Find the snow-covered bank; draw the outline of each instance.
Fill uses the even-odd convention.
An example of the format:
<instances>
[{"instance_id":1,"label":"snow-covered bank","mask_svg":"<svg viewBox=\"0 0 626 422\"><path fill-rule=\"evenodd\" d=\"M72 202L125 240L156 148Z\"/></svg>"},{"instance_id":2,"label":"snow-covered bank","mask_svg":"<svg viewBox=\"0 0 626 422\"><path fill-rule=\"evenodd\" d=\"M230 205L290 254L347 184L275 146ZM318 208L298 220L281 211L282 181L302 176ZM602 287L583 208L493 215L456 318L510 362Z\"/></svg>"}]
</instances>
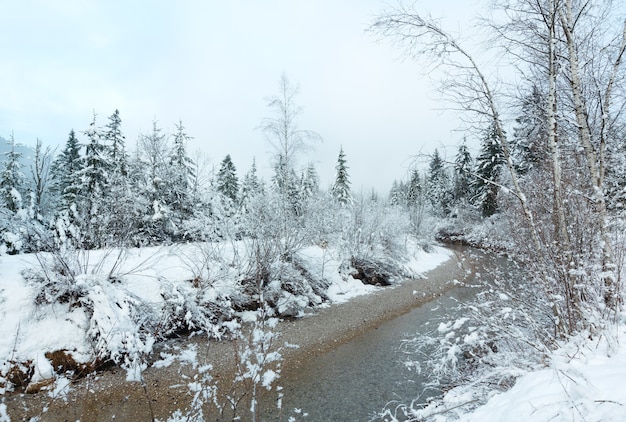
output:
<instances>
[{"instance_id":1,"label":"snow-covered bank","mask_svg":"<svg viewBox=\"0 0 626 422\"><path fill-rule=\"evenodd\" d=\"M78 364L91 365L99 359L111 359L127 367L130 379L137 375L136 370L145 369L144 357L150 354L156 341L176 329L200 329L219 337L225 321L236 316L244 303L240 301L242 272L235 264L242 245L231 247L195 244L160 248L147 248L118 251L95 251L74 256L75 265L82 266L84 270L65 291L47 286L36 277L40 267L38 260L53 258L44 254L5 256L0 257L0 314L4 320L0 330L1 387L3 392L12 390L20 377L38 381L57 377L50 361L50 352L65 351ZM317 292L308 287L289 291L279 287L275 294L277 308L298 305L298 309L323 304L322 294L334 303L381 289L353 279L336 251L310 247L298 254L298 262L312 279L325 281L326 291ZM444 248L435 248L433 253L427 254L413 247L403 270L416 276L449 259L450 255Z\"/></svg>"},{"instance_id":2,"label":"snow-covered bank","mask_svg":"<svg viewBox=\"0 0 626 422\"><path fill-rule=\"evenodd\" d=\"M485 421L502 422L526 420L539 421L622 421L626 419L626 389L623 384L626 377L626 348L620 342L626 335L626 325L623 320L621 325L607 336L591 340L585 337L577 337L553 354L545 369L529 373L519 378L513 388L490 398L488 402L470 414L461 417L462 421L472 422Z\"/></svg>"}]
</instances>

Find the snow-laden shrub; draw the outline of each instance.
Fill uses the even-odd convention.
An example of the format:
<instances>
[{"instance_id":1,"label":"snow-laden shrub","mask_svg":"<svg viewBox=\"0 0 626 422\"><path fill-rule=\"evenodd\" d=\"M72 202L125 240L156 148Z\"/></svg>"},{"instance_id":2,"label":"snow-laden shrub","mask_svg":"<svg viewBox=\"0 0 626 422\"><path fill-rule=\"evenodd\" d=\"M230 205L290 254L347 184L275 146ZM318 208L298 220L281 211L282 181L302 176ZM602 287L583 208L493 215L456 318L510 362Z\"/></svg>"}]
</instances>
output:
<instances>
[{"instance_id":1,"label":"snow-laden shrub","mask_svg":"<svg viewBox=\"0 0 626 422\"><path fill-rule=\"evenodd\" d=\"M240 322L236 321L227 324L232 339L233 353L235 361L235 370L232 375L215 378L211 375L211 364L200 366L194 377L187 385L193 399L188 409L175 411L167 420L168 422L218 420L258 420L263 407L275 405L282 414L282 399L284 394L281 387L276 384L280 377L283 357L282 353L283 347L294 347L287 344L282 345L278 343L278 334L275 328L278 322L273 310L264 303L255 311L244 313ZM261 390L277 392L269 403L262 401L262 398L270 398L268 394L261 395Z\"/></svg>"},{"instance_id":2,"label":"snow-laden shrub","mask_svg":"<svg viewBox=\"0 0 626 422\"><path fill-rule=\"evenodd\" d=\"M311 274L307 272L301 267L297 267L293 260L288 262L277 260L270 266L269 279L264 294L265 299L269 305L276 309L280 316L299 316L307 306L320 304L324 299L314 291L312 284L319 286L319 280L316 284Z\"/></svg>"},{"instance_id":3,"label":"snow-laden shrub","mask_svg":"<svg viewBox=\"0 0 626 422\"><path fill-rule=\"evenodd\" d=\"M191 284L173 283L166 280L161 280L161 292L164 302L160 312L160 317L158 323L158 333L161 338L168 337L183 332L204 331L211 337L220 338L222 334L222 323L234 318L232 304L228 296L213 287L198 287Z\"/></svg>"},{"instance_id":4,"label":"snow-laden shrub","mask_svg":"<svg viewBox=\"0 0 626 422\"><path fill-rule=\"evenodd\" d=\"M86 334L91 340L97 359L101 361L109 359L127 369L127 380L139 380L141 372L146 367L145 359L151 352L155 340L154 333L154 324L157 319L153 309L118 283L111 283L108 279L95 276L80 276L77 281L78 287L87 293L79 299L80 305L89 315L89 324Z\"/></svg>"}]
</instances>

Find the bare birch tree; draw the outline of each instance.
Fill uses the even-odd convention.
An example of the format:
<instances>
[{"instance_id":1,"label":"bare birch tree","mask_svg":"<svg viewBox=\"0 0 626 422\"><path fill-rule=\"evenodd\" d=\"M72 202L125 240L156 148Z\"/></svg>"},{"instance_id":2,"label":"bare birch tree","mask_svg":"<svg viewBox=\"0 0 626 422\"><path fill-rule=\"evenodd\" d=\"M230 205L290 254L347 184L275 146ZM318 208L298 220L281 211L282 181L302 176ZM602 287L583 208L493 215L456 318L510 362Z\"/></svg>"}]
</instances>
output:
<instances>
[{"instance_id":1,"label":"bare birch tree","mask_svg":"<svg viewBox=\"0 0 626 422\"><path fill-rule=\"evenodd\" d=\"M506 16L505 22L491 24L496 31L498 44L503 47L504 55L518 70L526 72L547 91L544 115L548 129L546 148L550 151L550 182L548 189L552 192L554 236L548 239L537 225L536 214L512 163L510 150L503 129L503 115L507 105L495 92L496 81L487 77L486 64L482 63L435 21L419 13L412 7L399 6L381 15L370 28L382 37L391 39L406 49L408 55L452 70L455 78L444 86L460 109L491 122L502 148L510 175L512 188L527 222L535 259L541 263L535 269L545 291L552 299L555 324L560 335L569 334L581 327L583 301L590 300L589 292L603 292L604 304L614 310L618 304L618 290L609 229L610 217L607 210L604 181L607 137L612 133L625 105L623 96L616 105L614 92L616 81L624 79L622 60L626 46L626 27L622 21L616 34L611 33L615 26L610 2L567 0L507 0L493 4ZM587 221L598 226L599 238L595 244L602 250L602 285L582 286L571 277L579 267L575 260L593 259L591 255L574 257L571 235L573 229L568 212L573 192L588 199L585 208ZM563 151L568 152L579 166L572 183L563 180ZM565 191L568 187L570 198L566 198ZM586 282L593 284L592 276Z\"/></svg>"},{"instance_id":2,"label":"bare birch tree","mask_svg":"<svg viewBox=\"0 0 626 422\"><path fill-rule=\"evenodd\" d=\"M299 92L297 86L293 86L284 72L279 80L278 93L269 98L267 104L271 114L263 120L260 127L274 151L274 165L276 169L275 182L279 193L282 225L280 236L282 244L282 253L287 256L299 242L295 220L299 214L297 193L300 189L295 189L295 185L298 181L295 170L298 154L311 147L311 143L321 139L320 135L313 131L299 128L297 120L303 109L296 102L296 98Z\"/></svg>"}]
</instances>

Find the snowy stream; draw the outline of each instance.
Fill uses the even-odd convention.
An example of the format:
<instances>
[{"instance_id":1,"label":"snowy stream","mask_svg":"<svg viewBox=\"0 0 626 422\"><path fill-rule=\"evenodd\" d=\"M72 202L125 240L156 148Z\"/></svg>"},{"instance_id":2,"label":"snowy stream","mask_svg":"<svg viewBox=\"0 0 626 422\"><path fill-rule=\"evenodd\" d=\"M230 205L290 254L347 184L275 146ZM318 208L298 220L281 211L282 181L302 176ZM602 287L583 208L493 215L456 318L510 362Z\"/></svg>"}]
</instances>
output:
<instances>
[{"instance_id":1,"label":"snowy stream","mask_svg":"<svg viewBox=\"0 0 626 422\"><path fill-rule=\"evenodd\" d=\"M437 329L438 323L461 317L452 310L458 303L472 299L480 289L456 286L438 298L359 336L353 340L323 355L312 358L294 371L283 374L278 382L284 389L283 416L290 416L295 407L309 414L305 421L367 421L386 406L394 408L394 403L410 403L423 391L425 378L407 369L405 363L407 356L400 348L402 341L413 336L418 332L426 333ZM462 248L472 256L468 269L472 271L465 281L472 284L479 277L483 283L491 277L484 267L505 266L505 260L487 257L479 252ZM272 415L265 414L263 420L278 419L276 412ZM427 392L418 400L423 402L429 397Z\"/></svg>"}]
</instances>

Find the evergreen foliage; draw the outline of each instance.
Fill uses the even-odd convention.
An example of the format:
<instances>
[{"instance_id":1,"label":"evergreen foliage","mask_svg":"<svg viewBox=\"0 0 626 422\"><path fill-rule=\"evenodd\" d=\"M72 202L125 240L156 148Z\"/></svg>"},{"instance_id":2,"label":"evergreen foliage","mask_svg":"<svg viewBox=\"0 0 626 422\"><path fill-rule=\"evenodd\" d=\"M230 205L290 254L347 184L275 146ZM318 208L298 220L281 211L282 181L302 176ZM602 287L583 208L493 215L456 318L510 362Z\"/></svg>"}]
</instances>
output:
<instances>
[{"instance_id":1,"label":"evergreen foliage","mask_svg":"<svg viewBox=\"0 0 626 422\"><path fill-rule=\"evenodd\" d=\"M57 208L58 212L68 211L71 205L75 203L80 187L78 183L79 178L78 174L82 166L79 141L76 137L74 130L71 130L64 148L53 162L51 170L52 174L53 192L55 192L59 198Z\"/></svg>"},{"instance_id":2,"label":"evergreen foliage","mask_svg":"<svg viewBox=\"0 0 626 422\"><path fill-rule=\"evenodd\" d=\"M217 178L217 189L222 195L230 200L232 204L236 204L238 200L239 186L239 181L236 172L236 168L231 159L231 155L226 155L226 156L221 163Z\"/></svg>"},{"instance_id":3,"label":"evergreen foliage","mask_svg":"<svg viewBox=\"0 0 626 422\"><path fill-rule=\"evenodd\" d=\"M426 192L431 204L436 215L442 216L446 216L450 213L452 202L452 196L450 188L450 180L444 160L441 157L437 149L435 149L430 161L428 170Z\"/></svg>"},{"instance_id":4,"label":"evergreen foliage","mask_svg":"<svg viewBox=\"0 0 626 422\"><path fill-rule=\"evenodd\" d=\"M419 170L415 169L411 172L411 176L408 185L406 197L407 205L412 206L418 204L421 199L423 193L423 189L421 176Z\"/></svg>"},{"instance_id":5,"label":"evergreen foliage","mask_svg":"<svg viewBox=\"0 0 626 422\"><path fill-rule=\"evenodd\" d=\"M472 170L474 165L472 157L467 147L465 138L462 143L459 145L454 164L454 189L453 187L454 202L458 204L472 197L472 193L471 190L474 178L472 174Z\"/></svg>"},{"instance_id":6,"label":"evergreen foliage","mask_svg":"<svg viewBox=\"0 0 626 422\"><path fill-rule=\"evenodd\" d=\"M392 182L392 186L389 193L389 201L390 205L395 206L404 206L407 202L407 191L404 182L395 180Z\"/></svg>"},{"instance_id":7,"label":"evergreen foliage","mask_svg":"<svg viewBox=\"0 0 626 422\"><path fill-rule=\"evenodd\" d=\"M546 106L546 102L544 96L537 85L533 84L530 93L521 99L520 115L515 120L516 124L513 131L512 148L512 152L516 169L521 174L525 174L533 169L537 169L544 166L548 158L549 151L547 138L548 136L548 124L545 110Z\"/></svg>"},{"instance_id":8,"label":"evergreen foliage","mask_svg":"<svg viewBox=\"0 0 626 422\"><path fill-rule=\"evenodd\" d=\"M172 150L169 161L169 193L167 201L172 210L175 219L180 221L190 215L192 206L191 181L195 178L194 161L188 156L186 143L193 138L186 134L182 121L178 121L173 139Z\"/></svg>"},{"instance_id":9,"label":"evergreen foliage","mask_svg":"<svg viewBox=\"0 0 626 422\"><path fill-rule=\"evenodd\" d=\"M106 130L103 135L104 140L107 142L110 158L112 168L111 169L113 173L119 173L125 177L128 171L127 166L127 157L125 145L125 138L121 130L121 123L122 123L119 111L117 108L109 118L109 122L106 126Z\"/></svg>"},{"instance_id":10,"label":"evergreen foliage","mask_svg":"<svg viewBox=\"0 0 626 422\"><path fill-rule=\"evenodd\" d=\"M341 146L338 157L336 167L335 166L336 172L335 181L331 189L332 195L336 198L338 202L344 205L352 203L352 198L350 190L350 185L347 163L344 152Z\"/></svg>"},{"instance_id":11,"label":"evergreen foliage","mask_svg":"<svg viewBox=\"0 0 626 422\"><path fill-rule=\"evenodd\" d=\"M499 190L499 180L504 162L504 156L494 128L492 126L484 138L481 145L481 151L476 161L476 168L475 172L477 176L474 181L473 189L475 193L474 196L474 202L480 209L483 217L488 217L496 213L498 209L498 205L497 198Z\"/></svg>"},{"instance_id":12,"label":"evergreen foliage","mask_svg":"<svg viewBox=\"0 0 626 422\"><path fill-rule=\"evenodd\" d=\"M256 163L256 158L254 158L250 169L245 175L241 184L240 195L240 200L245 210L249 201L252 198L263 193L264 189L263 184L258 175Z\"/></svg>"},{"instance_id":13,"label":"evergreen foliage","mask_svg":"<svg viewBox=\"0 0 626 422\"><path fill-rule=\"evenodd\" d=\"M16 150L16 145L13 133L8 143L11 149L5 153L5 159L3 163L3 168L0 180L0 188L4 205L8 210L14 213L18 212L23 206L23 199L25 184L25 177L22 169L22 165L20 161L22 154Z\"/></svg>"},{"instance_id":14,"label":"evergreen foliage","mask_svg":"<svg viewBox=\"0 0 626 422\"><path fill-rule=\"evenodd\" d=\"M301 195L303 199L307 199L312 197L319 193L319 176L315 167L313 163L309 163L306 169L302 174L301 181Z\"/></svg>"}]
</instances>

